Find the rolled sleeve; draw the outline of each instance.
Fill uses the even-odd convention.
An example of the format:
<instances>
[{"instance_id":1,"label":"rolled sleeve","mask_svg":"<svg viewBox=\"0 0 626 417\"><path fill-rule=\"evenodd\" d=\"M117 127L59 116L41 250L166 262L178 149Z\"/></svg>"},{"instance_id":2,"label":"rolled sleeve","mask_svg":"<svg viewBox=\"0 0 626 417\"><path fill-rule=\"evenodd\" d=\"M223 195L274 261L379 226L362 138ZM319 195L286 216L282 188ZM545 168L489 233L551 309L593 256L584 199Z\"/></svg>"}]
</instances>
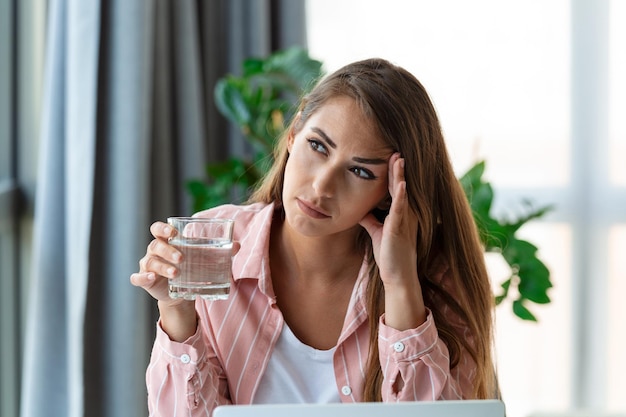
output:
<instances>
[{"instance_id":1,"label":"rolled sleeve","mask_svg":"<svg viewBox=\"0 0 626 417\"><path fill-rule=\"evenodd\" d=\"M159 320L157 324L156 337L152 352L151 361L146 373L146 381L148 392L148 403L152 415L172 415L177 412L193 410L207 402L201 391L205 381L209 379L210 368L207 364L206 352L207 348L203 340L201 325L197 329L195 334L183 342L173 342L162 328ZM186 401L176 401L185 397Z\"/></svg>"},{"instance_id":2,"label":"rolled sleeve","mask_svg":"<svg viewBox=\"0 0 626 417\"><path fill-rule=\"evenodd\" d=\"M460 399L462 396L456 382L451 376L449 354L447 347L439 337L432 313L428 309L426 321L417 328L401 331L397 330L385 325L384 315L380 317L379 330L379 355L384 378L381 395L384 401L390 402L399 401L430 401L446 399Z\"/></svg>"},{"instance_id":3,"label":"rolled sleeve","mask_svg":"<svg viewBox=\"0 0 626 417\"><path fill-rule=\"evenodd\" d=\"M205 355L206 345L202 340L200 326L196 329L196 333L183 342L178 342L172 341L162 328L160 320L157 324L156 340L155 347L161 350L163 354L163 359L170 362L173 366L180 367L183 369L196 366L201 362Z\"/></svg>"},{"instance_id":4,"label":"rolled sleeve","mask_svg":"<svg viewBox=\"0 0 626 417\"><path fill-rule=\"evenodd\" d=\"M386 325L384 319L384 315L380 317L379 332L379 350L381 355L392 358L394 362L412 361L417 359L430 351L436 346L438 339L438 334L431 311L427 310L427 320L423 324L416 328L402 331L395 329Z\"/></svg>"}]
</instances>

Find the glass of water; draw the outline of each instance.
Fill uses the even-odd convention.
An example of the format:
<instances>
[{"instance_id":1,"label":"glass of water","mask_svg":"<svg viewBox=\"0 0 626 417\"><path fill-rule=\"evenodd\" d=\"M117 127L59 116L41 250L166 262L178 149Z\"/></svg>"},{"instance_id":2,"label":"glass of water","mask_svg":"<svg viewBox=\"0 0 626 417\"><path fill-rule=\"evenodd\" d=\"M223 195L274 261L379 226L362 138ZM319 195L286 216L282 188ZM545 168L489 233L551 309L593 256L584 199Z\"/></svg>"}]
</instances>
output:
<instances>
[{"instance_id":1,"label":"glass of water","mask_svg":"<svg viewBox=\"0 0 626 417\"><path fill-rule=\"evenodd\" d=\"M212 300L225 299L229 296L232 270L232 236L234 223L233 219L190 217L169 217L167 223L177 231L177 235L169 239L169 243L178 249L182 254L182 261L179 265L179 275L169 280L169 294L171 298L182 298L188 300L193 300L199 297Z\"/></svg>"}]
</instances>

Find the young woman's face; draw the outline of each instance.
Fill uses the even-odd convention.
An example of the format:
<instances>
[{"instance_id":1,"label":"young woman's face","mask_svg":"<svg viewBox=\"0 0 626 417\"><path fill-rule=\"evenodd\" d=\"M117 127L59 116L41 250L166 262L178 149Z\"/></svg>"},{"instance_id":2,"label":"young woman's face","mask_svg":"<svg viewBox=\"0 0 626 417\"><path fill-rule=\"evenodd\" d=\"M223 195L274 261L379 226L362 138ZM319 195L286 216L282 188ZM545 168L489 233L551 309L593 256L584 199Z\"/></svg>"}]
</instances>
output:
<instances>
[{"instance_id":1,"label":"young woman's face","mask_svg":"<svg viewBox=\"0 0 626 417\"><path fill-rule=\"evenodd\" d=\"M388 162L393 150L385 147L374 124L364 116L354 100L347 97L339 97L329 101L315 112L307 121L301 130L290 137L288 146L289 154L284 179L283 202L288 224L301 233L310 236L329 235L354 228L362 218L379 204L387 196L388 184Z\"/></svg>"}]
</instances>

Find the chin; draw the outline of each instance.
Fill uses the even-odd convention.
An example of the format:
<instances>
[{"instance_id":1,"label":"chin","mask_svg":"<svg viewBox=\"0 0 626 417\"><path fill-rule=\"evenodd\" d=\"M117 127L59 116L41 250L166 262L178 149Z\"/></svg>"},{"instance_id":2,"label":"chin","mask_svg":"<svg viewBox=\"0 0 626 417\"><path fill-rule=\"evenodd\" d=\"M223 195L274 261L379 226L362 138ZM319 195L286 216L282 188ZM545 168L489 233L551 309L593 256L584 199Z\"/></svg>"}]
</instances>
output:
<instances>
[{"instance_id":1,"label":"chin","mask_svg":"<svg viewBox=\"0 0 626 417\"><path fill-rule=\"evenodd\" d=\"M290 215L286 212L285 221L286 225L293 231L304 236L311 237L319 236L324 234L322 228L318 224L314 224L314 220L303 214L294 214Z\"/></svg>"}]
</instances>

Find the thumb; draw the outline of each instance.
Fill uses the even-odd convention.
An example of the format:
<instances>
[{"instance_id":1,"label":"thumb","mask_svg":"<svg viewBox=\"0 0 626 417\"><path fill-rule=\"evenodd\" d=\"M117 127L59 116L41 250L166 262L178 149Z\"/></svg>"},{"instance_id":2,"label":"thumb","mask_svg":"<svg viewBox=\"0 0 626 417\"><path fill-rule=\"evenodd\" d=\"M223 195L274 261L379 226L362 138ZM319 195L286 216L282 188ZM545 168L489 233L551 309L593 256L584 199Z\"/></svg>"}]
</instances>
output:
<instances>
[{"instance_id":1,"label":"thumb","mask_svg":"<svg viewBox=\"0 0 626 417\"><path fill-rule=\"evenodd\" d=\"M231 257L237 254L241 248L241 246L240 242L236 241L233 242Z\"/></svg>"}]
</instances>

